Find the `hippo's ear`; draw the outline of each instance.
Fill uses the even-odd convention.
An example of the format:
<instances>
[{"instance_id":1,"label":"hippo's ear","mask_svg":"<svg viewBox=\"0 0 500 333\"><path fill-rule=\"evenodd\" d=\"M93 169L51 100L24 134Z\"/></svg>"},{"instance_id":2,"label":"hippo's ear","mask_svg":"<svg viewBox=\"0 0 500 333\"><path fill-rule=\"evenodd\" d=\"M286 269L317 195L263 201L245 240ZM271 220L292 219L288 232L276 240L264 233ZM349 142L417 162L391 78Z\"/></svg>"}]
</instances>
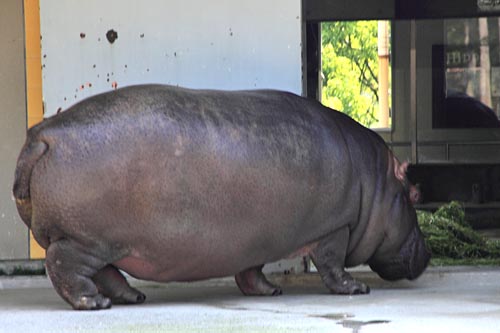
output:
<instances>
[{"instance_id":1,"label":"hippo's ear","mask_svg":"<svg viewBox=\"0 0 500 333\"><path fill-rule=\"evenodd\" d=\"M409 164L408 160L402 163L399 162L396 157L392 157L394 158L394 173L397 179L401 181L401 182L405 182L406 180L406 174Z\"/></svg>"}]
</instances>

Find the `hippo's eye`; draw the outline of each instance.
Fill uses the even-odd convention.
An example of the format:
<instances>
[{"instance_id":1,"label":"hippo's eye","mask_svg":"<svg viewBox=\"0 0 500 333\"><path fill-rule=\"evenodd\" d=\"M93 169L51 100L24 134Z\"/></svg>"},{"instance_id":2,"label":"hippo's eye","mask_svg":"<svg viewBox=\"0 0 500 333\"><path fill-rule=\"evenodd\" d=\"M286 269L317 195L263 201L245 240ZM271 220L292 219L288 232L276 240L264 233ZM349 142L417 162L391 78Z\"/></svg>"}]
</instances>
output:
<instances>
[{"instance_id":1,"label":"hippo's eye","mask_svg":"<svg viewBox=\"0 0 500 333\"><path fill-rule=\"evenodd\" d=\"M402 194L406 193L402 191L398 191L395 195L394 199L393 200L395 204L398 204L401 200L401 199L405 197L406 196Z\"/></svg>"}]
</instances>

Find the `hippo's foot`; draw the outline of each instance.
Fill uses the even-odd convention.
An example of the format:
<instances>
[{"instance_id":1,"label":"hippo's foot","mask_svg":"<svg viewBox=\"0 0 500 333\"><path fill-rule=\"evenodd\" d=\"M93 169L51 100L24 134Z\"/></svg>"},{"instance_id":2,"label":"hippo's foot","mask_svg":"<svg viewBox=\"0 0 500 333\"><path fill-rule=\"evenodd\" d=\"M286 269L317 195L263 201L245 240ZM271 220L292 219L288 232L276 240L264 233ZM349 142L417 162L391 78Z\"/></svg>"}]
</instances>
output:
<instances>
[{"instance_id":1,"label":"hippo's foot","mask_svg":"<svg viewBox=\"0 0 500 333\"><path fill-rule=\"evenodd\" d=\"M136 304L143 303L147 297L135 288L130 287L124 276L112 265L108 265L96 273L92 279L98 287L99 292L110 298L113 304Z\"/></svg>"},{"instance_id":2,"label":"hippo's foot","mask_svg":"<svg viewBox=\"0 0 500 333\"><path fill-rule=\"evenodd\" d=\"M80 310L94 310L110 308L112 303L110 299L99 293L97 286L91 279L101 268L106 266L105 262L83 250L79 245L67 239L62 239L50 244L46 253L46 266L47 272L58 294L75 309Z\"/></svg>"},{"instance_id":3,"label":"hippo's foot","mask_svg":"<svg viewBox=\"0 0 500 333\"><path fill-rule=\"evenodd\" d=\"M235 277L236 283L243 294L249 296L274 296L281 295L282 291L280 287L274 285L267 280L265 276L262 272L263 265L247 269L239 273Z\"/></svg>"},{"instance_id":4,"label":"hippo's foot","mask_svg":"<svg viewBox=\"0 0 500 333\"><path fill-rule=\"evenodd\" d=\"M314 250L310 252L311 257L323 281L333 294L345 294L349 295L360 294L367 294L370 290L368 286L356 280L348 273L344 271L346 253L349 237L349 229L345 227L329 235L320 241Z\"/></svg>"},{"instance_id":5,"label":"hippo's foot","mask_svg":"<svg viewBox=\"0 0 500 333\"><path fill-rule=\"evenodd\" d=\"M330 289L331 293L336 294L352 295L363 294L367 294L370 292L370 288L365 284L354 279L350 274L341 269L337 270L332 270L326 274L321 276L326 286Z\"/></svg>"},{"instance_id":6,"label":"hippo's foot","mask_svg":"<svg viewBox=\"0 0 500 333\"><path fill-rule=\"evenodd\" d=\"M110 299L100 294L93 296L81 296L76 300L75 304L71 304L74 309L81 310L90 310L107 309L111 307L112 303Z\"/></svg>"}]
</instances>

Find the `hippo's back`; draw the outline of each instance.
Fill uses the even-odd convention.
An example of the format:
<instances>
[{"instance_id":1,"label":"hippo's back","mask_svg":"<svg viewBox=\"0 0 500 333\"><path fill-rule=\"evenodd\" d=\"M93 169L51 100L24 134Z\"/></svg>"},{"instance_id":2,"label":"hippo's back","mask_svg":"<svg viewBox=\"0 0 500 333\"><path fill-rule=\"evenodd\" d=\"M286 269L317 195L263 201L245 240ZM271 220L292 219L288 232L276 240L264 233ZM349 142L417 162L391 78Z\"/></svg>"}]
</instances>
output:
<instances>
[{"instance_id":1,"label":"hippo's back","mask_svg":"<svg viewBox=\"0 0 500 333\"><path fill-rule=\"evenodd\" d=\"M331 218L336 209L335 203L350 198L356 201L356 188L348 185L354 180L349 174L349 157L340 132L330 127L335 124L322 113L329 112L317 104L291 94L272 91L250 91L228 92L186 89L166 86L150 85L125 88L88 99L34 128L29 135L48 144L48 151L33 169L31 192L34 213L33 231L39 235L50 233L53 240L70 236L76 241L110 257L112 262L127 258L127 263L147 260L148 273L142 276L125 264L132 273L144 278L161 280L206 278L234 274L245 268L281 258L334 230L348 218L343 212L335 212L339 220L332 223Z\"/></svg>"}]
</instances>

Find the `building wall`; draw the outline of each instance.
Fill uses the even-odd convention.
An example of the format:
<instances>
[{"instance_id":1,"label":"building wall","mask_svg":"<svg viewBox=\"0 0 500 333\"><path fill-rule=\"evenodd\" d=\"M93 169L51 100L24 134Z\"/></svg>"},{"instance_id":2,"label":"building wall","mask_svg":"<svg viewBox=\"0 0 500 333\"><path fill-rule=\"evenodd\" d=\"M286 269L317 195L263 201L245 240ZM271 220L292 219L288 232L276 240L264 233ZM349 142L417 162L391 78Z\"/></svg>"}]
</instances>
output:
<instances>
[{"instance_id":1,"label":"building wall","mask_svg":"<svg viewBox=\"0 0 500 333\"><path fill-rule=\"evenodd\" d=\"M23 2L16 0L1 0L0 5L0 119L0 259L24 259L28 257L28 229L19 218L12 195L12 188L15 166L18 154L24 142L26 129L26 92L24 51Z\"/></svg>"},{"instance_id":2,"label":"building wall","mask_svg":"<svg viewBox=\"0 0 500 333\"><path fill-rule=\"evenodd\" d=\"M41 20L43 79L43 94L45 106L45 116L51 115L86 97L118 87L142 83L163 83L195 88L239 89L274 88L300 93L302 89L301 56L301 0L295 0L215 0L211 1L189 0L132 0L128 1L118 0L64 0L42 0L40 10ZM110 41L107 37L108 32L118 38Z\"/></svg>"}]
</instances>

